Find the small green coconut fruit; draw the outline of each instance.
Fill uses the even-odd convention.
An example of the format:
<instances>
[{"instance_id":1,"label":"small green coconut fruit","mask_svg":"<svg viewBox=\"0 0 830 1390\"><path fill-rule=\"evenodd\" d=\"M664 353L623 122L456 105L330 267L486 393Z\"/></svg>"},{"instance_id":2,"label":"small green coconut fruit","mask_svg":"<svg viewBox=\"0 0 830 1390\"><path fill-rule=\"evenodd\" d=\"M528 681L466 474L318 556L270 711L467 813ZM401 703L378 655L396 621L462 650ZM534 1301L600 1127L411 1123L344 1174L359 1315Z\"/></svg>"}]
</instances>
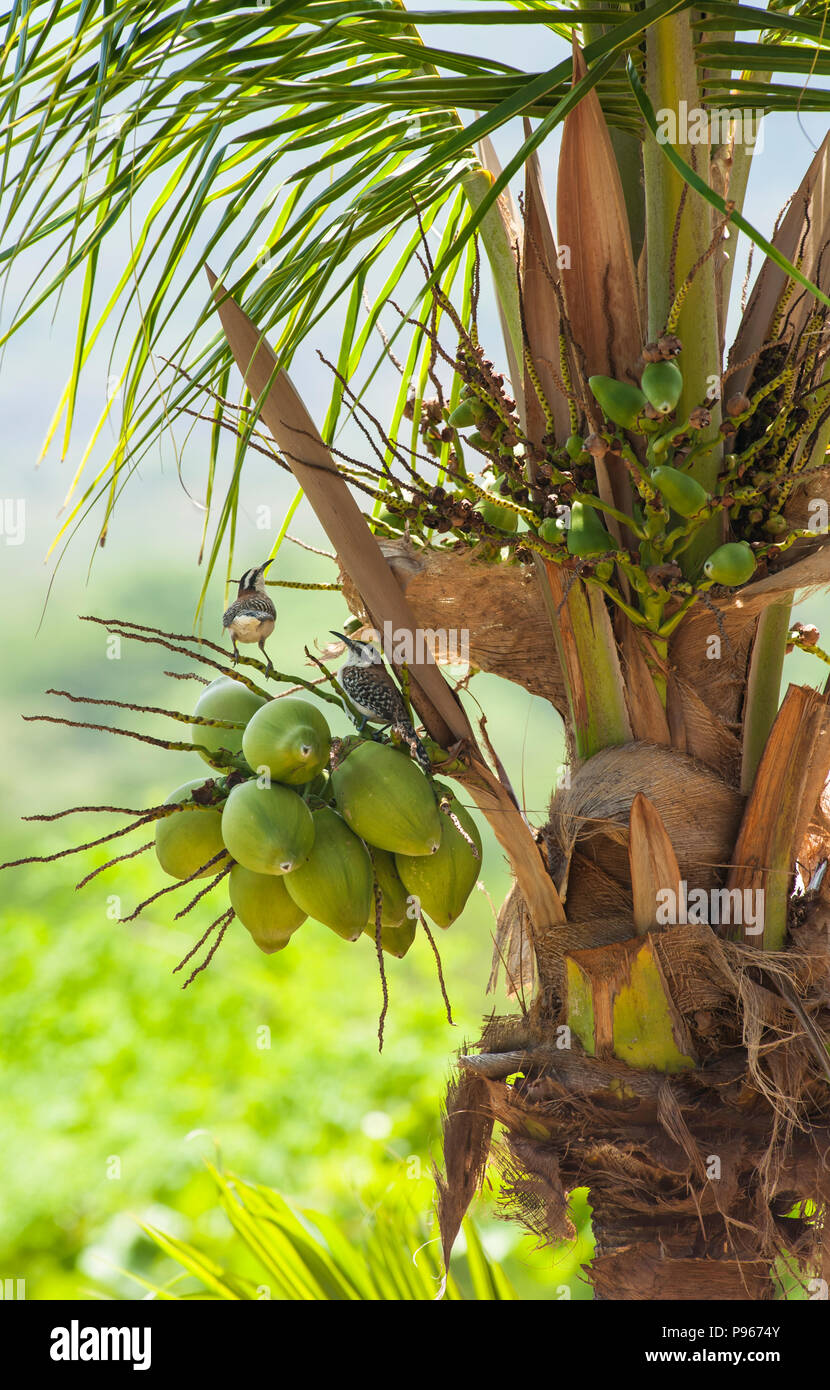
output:
<instances>
[{"instance_id":1,"label":"small green coconut fruit","mask_svg":"<svg viewBox=\"0 0 830 1390\"><path fill-rule=\"evenodd\" d=\"M578 434L572 434L565 440L565 449L570 458L575 462L583 463L589 462L591 457L584 448L584 444L582 436Z\"/></svg>"},{"instance_id":2,"label":"small green coconut fruit","mask_svg":"<svg viewBox=\"0 0 830 1390\"><path fill-rule=\"evenodd\" d=\"M397 928L407 920L407 910L408 894L397 872L394 855L390 852L373 847L371 854L375 873L382 896L381 919L383 927ZM371 931L374 935L374 918L375 912L373 899L370 920Z\"/></svg>"},{"instance_id":3,"label":"small green coconut fruit","mask_svg":"<svg viewBox=\"0 0 830 1390\"><path fill-rule=\"evenodd\" d=\"M473 427L477 422L477 418L480 412L474 409L473 402L474 398L469 397L460 401L449 417L448 424L455 429L463 429Z\"/></svg>"},{"instance_id":4,"label":"small green coconut fruit","mask_svg":"<svg viewBox=\"0 0 830 1390\"><path fill-rule=\"evenodd\" d=\"M237 917L263 952L271 954L284 948L293 933L306 919L306 913L296 904L287 891L283 877L254 872L237 863L231 870L229 877L229 891L230 901Z\"/></svg>"},{"instance_id":5,"label":"small green coconut fruit","mask_svg":"<svg viewBox=\"0 0 830 1390\"><path fill-rule=\"evenodd\" d=\"M314 840L314 823L308 807L297 793L277 783L265 788L252 779L233 788L223 810L221 823L222 837L229 852L236 861L256 873L281 875L292 872L310 855Z\"/></svg>"},{"instance_id":6,"label":"small green coconut fruit","mask_svg":"<svg viewBox=\"0 0 830 1390\"><path fill-rule=\"evenodd\" d=\"M415 937L417 924L417 920L405 920L402 924L396 927L381 926L381 945L383 952L402 959L409 949ZM366 935L375 940L375 924L373 920L364 929Z\"/></svg>"},{"instance_id":7,"label":"small green coconut fruit","mask_svg":"<svg viewBox=\"0 0 830 1390\"><path fill-rule=\"evenodd\" d=\"M589 378L588 383L592 393L606 416L614 423L626 429L634 429L648 402L645 395L637 386L601 375L596 375Z\"/></svg>"},{"instance_id":8,"label":"small green coconut fruit","mask_svg":"<svg viewBox=\"0 0 830 1390\"><path fill-rule=\"evenodd\" d=\"M668 505L681 516L688 517L698 513L710 499L705 489L693 477L667 465L652 468L651 479Z\"/></svg>"},{"instance_id":9,"label":"small green coconut fruit","mask_svg":"<svg viewBox=\"0 0 830 1390\"><path fill-rule=\"evenodd\" d=\"M246 724L259 709L268 703L266 699L254 693L239 681L227 676L220 676L205 687L196 704L194 714L204 718L232 721ZM241 753L244 729L225 729L202 725L192 725L191 730L191 741L209 750L205 753L200 751L200 756L211 765L216 765L210 755L222 749L232 753Z\"/></svg>"},{"instance_id":10,"label":"small green coconut fruit","mask_svg":"<svg viewBox=\"0 0 830 1390\"><path fill-rule=\"evenodd\" d=\"M726 543L715 550L704 563L704 573L707 578L719 584L734 587L747 582L754 572L757 564L754 554L746 541Z\"/></svg>"},{"instance_id":11,"label":"small green coconut fruit","mask_svg":"<svg viewBox=\"0 0 830 1390\"><path fill-rule=\"evenodd\" d=\"M488 498L482 500L476 509L480 512L486 523L495 528L508 533L515 533L518 527L518 514L510 508L503 505L495 499Z\"/></svg>"},{"instance_id":12,"label":"small green coconut fruit","mask_svg":"<svg viewBox=\"0 0 830 1390\"><path fill-rule=\"evenodd\" d=\"M289 697L270 701L252 717L244 732L242 748L246 760L252 769L267 767L273 780L291 785L300 785L310 782L321 773L328 763L331 743L330 729L320 710L308 701Z\"/></svg>"},{"instance_id":13,"label":"small green coconut fruit","mask_svg":"<svg viewBox=\"0 0 830 1390\"><path fill-rule=\"evenodd\" d=\"M155 851L162 869L172 877L182 880L192 876L201 877L217 874L227 859L227 855L196 874L197 870L225 849L222 833L222 810L218 807L204 807L191 800L191 791L204 785L204 778L197 778L182 785L167 797L164 805L188 802L188 808L158 820L155 829Z\"/></svg>"},{"instance_id":14,"label":"small green coconut fruit","mask_svg":"<svg viewBox=\"0 0 830 1390\"><path fill-rule=\"evenodd\" d=\"M446 928L460 915L477 880L481 866L481 840L476 824L468 812L457 800L449 788L436 783L436 790L451 803L451 810L476 847L478 857L448 815L441 813L441 842L437 853L427 856L409 856L398 853L395 857L397 871L408 893L419 899L421 908L437 925Z\"/></svg>"},{"instance_id":15,"label":"small green coconut fruit","mask_svg":"<svg viewBox=\"0 0 830 1390\"><path fill-rule=\"evenodd\" d=\"M350 830L344 819L332 808L324 807L313 812L314 845L306 861L284 880L287 891L300 909L347 940L356 940L363 931L374 901L372 865L368 850L360 838Z\"/></svg>"},{"instance_id":16,"label":"small green coconut fruit","mask_svg":"<svg viewBox=\"0 0 830 1390\"><path fill-rule=\"evenodd\" d=\"M673 361L659 361L646 364L641 379L641 388L653 408L662 414L668 414L676 407L683 389L683 379L680 370Z\"/></svg>"},{"instance_id":17,"label":"small green coconut fruit","mask_svg":"<svg viewBox=\"0 0 830 1390\"><path fill-rule=\"evenodd\" d=\"M567 532L567 547L569 554L580 557L605 553L616 549L615 543L599 518L598 510L587 504L576 501L571 508L570 523Z\"/></svg>"},{"instance_id":18,"label":"small green coconut fruit","mask_svg":"<svg viewBox=\"0 0 830 1390\"><path fill-rule=\"evenodd\" d=\"M543 520L539 526L538 531L539 538L549 544L558 544L567 538L567 526L564 519L557 517L548 517Z\"/></svg>"},{"instance_id":19,"label":"small green coconut fruit","mask_svg":"<svg viewBox=\"0 0 830 1390\"><path fill-rule=\"evenodd\" d=\"M407 754L384 744L366 741L349 753L332 773L331 784L338 810L352 830L369 844L393 853L430 855L438 848L441 838L441 819L429 782Z\"/></svg>"}]
</instances>

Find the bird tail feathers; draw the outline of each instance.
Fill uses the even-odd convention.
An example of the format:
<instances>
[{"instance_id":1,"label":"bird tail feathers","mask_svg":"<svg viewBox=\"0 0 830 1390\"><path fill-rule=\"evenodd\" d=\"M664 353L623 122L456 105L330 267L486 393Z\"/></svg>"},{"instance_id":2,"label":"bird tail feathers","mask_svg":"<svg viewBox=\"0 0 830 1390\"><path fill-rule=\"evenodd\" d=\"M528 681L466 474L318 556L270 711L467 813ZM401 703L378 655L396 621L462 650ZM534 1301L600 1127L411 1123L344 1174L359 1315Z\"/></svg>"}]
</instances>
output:
<instances>
[{"instance_id":1,"label":"bird tail feathers","mask_svg":"<svg viewBox=\"0 0 830 1390\"><path fill-rule=\"evenodd\" d=\"M399 729L409 746L411 754L426 775L430 776L432 771L431 763L426 748L418 737L412 724L407 721L399 725Z\"/></svg>"}]
</instances>

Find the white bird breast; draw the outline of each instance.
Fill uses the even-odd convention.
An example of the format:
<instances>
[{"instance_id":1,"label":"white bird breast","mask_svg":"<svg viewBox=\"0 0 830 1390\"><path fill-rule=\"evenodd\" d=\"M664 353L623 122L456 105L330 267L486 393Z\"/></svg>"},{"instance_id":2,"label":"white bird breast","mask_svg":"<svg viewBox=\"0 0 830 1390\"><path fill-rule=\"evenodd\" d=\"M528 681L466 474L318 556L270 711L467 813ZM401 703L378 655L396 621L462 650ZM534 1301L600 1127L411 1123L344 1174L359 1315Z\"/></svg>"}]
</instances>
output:
<instances>
[{"instance_id":1,"label":"white bird breast","mask_svg":"<svg viewBox=\"0 0 830 1390\"><path fill-rule=\"evenodd\" d=\"M236 616L230 630L237 641L246 642L257 642L264 639L273 631L275 624L272 618L263 619L255 615L242 613Z\"/></svg>"}]
</instances>

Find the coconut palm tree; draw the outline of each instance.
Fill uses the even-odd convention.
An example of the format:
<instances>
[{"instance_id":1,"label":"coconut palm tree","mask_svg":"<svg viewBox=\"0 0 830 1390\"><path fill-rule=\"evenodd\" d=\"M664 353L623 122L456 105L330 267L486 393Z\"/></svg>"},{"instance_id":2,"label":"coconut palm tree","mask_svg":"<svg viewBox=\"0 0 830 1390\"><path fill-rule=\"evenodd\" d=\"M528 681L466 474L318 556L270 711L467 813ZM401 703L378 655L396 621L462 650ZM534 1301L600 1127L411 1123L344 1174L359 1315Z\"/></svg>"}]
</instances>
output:
<instances>
[{"instance_id":1,"label":"coconut palm tree","mask_svg":"<svg viewBox=\"0 0 830 1390\"><path fill-rule=\"evenodd\" d=\"M114 3L14 6L7 20L1 93L5 118L3 260L9 294L23 253L44 259L19 298L9 334L53 300L75 270L84 274L74 363L48 435L69 442L79 379L100 335L136 320L100 424L119 411L116 446L92 481L78 468L62 539L101 501L100 536L131 472L170 418L193 413L212 422L205 529L216 515L205 583L232 528L246 450L272 437L334 543L352 610L378 627L467 630L471 661L549 699L564 719L571 758L541 830L527 824L497 758L484 756L462 706L435 665L411 663L409 689L436 763L477 803L509 857L516 882L501 911L497 947L517 1012L488 1022L477 1051L461 1058L448 1101L439 1209L446 1258L491 1156L516 1216L548 1241L569 1234L568 1191L589 1186L598 1248L590 1276L600 1298L771 1299L786 1277L826 1290L828 1089L828 821L822 793L830 766L827 697L809 686L780 691L784 650L795 643L822 658L816 632L792 618L795 591L827 584L830 414L827 324L830 278L827 138L769 240L741 216L762 113L830 109L824 15L811 3L763 8L714 0L702 10L676 0L558 8L526 0L499 15L524 36L568 38L573 54L540 73L433 44L439 13L331 0L244 7ZM284 371L324 315L340 317L342 337L326 414L313 420ZM408 294L392 351L405 353L397 409L382 430L370 410L375 326L384 305ZM760 248L764 262L729 349L725 350L737 229ZM187 339L156 359L175 305L202 280L206 260L218 267ZM480 344L476 313L482 260L490 267L505 343ZM368 464L344 458L334 440L347 407L376 446ZM237 434L237 465L226 497L214 497L214 468L222 429ZM540 154L560 127L555 231L546 206ZM128 251L97 317L101 249L120 235ZM519 115L525 133L502 171L488 137ZM234 412L225 399L236 362L254 408ZM493 14L459 3L451 16L471 37ZM419 256L426 276L415 295L408 275ZM522 179L521 208L508 188Z\"/></svg>"}]
</instances>

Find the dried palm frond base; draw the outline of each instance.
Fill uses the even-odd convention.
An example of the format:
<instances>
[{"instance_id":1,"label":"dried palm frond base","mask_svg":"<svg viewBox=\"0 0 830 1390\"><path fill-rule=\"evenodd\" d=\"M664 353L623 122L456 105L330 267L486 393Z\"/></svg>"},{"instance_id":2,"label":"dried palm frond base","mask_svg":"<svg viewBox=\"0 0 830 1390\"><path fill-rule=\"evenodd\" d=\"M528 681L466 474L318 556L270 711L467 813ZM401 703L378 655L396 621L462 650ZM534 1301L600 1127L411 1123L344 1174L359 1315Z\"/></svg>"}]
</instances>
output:
<instances>
[{"instance_id":1,"label":"dried palm frond base","mask_svg":"<svg viewBox=\"0 0 830 1390\"><path fill-rule=\"evenodd\" d=\"M787 1280L830 1279L830 907L830 877L818 868L830 858L827 805L828 750L814 728L826 720L827 699L804 687L789 687L749 799L704 765L673 748L636 742L605 749L579 766L555 796L543 838L547 866L565 902L567 923L540 929L531 923L515 888L501 910L497 947L512 997L534 1000L519 1018L490 1018L479 1045L459 1058L460 1081L448 1097L444 1177L439 1184L439 1214L446 1257L489 1156L500 1171L505 1212L545 1242L572 1238L567 1196L576 1187L588 1187L598 1250L588 1273L598 1297L620 1299L773 1299ZM786 949L762 949L760 932L771 925L775 892L770 885L759 924L700 921L684 910L667 919L655 910L656 894L673 882L704 889L708 902L743 873L772 884L781 862L799 869L799 887L783 903Z\"/></svg>"},{"instance_id":2,"label":"dried palm frond base","mask_svg":"<svg viewBox=\"0 0 830 1390\"><path fill-rule=\"evenodd\" d=\"M781 988L807 1016L825 1046L830 1037L830 959L826 927L828 907L822 902L793 934L795 945L788 952L770 953L720 940L708 925L686 925L636 939L634 946L654 945L676 1011L675 1028L700 1064L672 1077L629 1067L614 1057L591 1057L562 1030L562 1013L551 1010L551 994L542 994L525 1019L491 1018L475 1053L460 1056L461 1086L450 1096L444 1183L439 1208L446 1247L451 1245L462 1199L483 1173L492 1125L503 1128L491 1155L502 1177L505 1212L543 1240L573 1238L566 1195L577 1186L589 1187L597 1249L589 1274L597 1296L619 1299L772 1299L783 1267L803 1280L830 1277L830 1233L823 1215L830 1201L830 1086L815 1047Z\"/></svg>"},{"instance_id":3,"label":"dried palm frond base","mask_svg":"<svg viewBox=\"0 0 830 1390\"><path fill-rule=\"evenodd\" d=\"M531 565L499 565L495 577L493 563L471 551L415 546L406 539L380 541L380 548L410 604L420 630L442 634L444 646L437 644L437 663L467 661L479 669L506 678L549 700L562 715L568 707L562 671L554 650L549 617ZM345 600L355 615L366 618L365 610L355 587L341 568L340 579Z\"/></svg>"}]
</instances>

